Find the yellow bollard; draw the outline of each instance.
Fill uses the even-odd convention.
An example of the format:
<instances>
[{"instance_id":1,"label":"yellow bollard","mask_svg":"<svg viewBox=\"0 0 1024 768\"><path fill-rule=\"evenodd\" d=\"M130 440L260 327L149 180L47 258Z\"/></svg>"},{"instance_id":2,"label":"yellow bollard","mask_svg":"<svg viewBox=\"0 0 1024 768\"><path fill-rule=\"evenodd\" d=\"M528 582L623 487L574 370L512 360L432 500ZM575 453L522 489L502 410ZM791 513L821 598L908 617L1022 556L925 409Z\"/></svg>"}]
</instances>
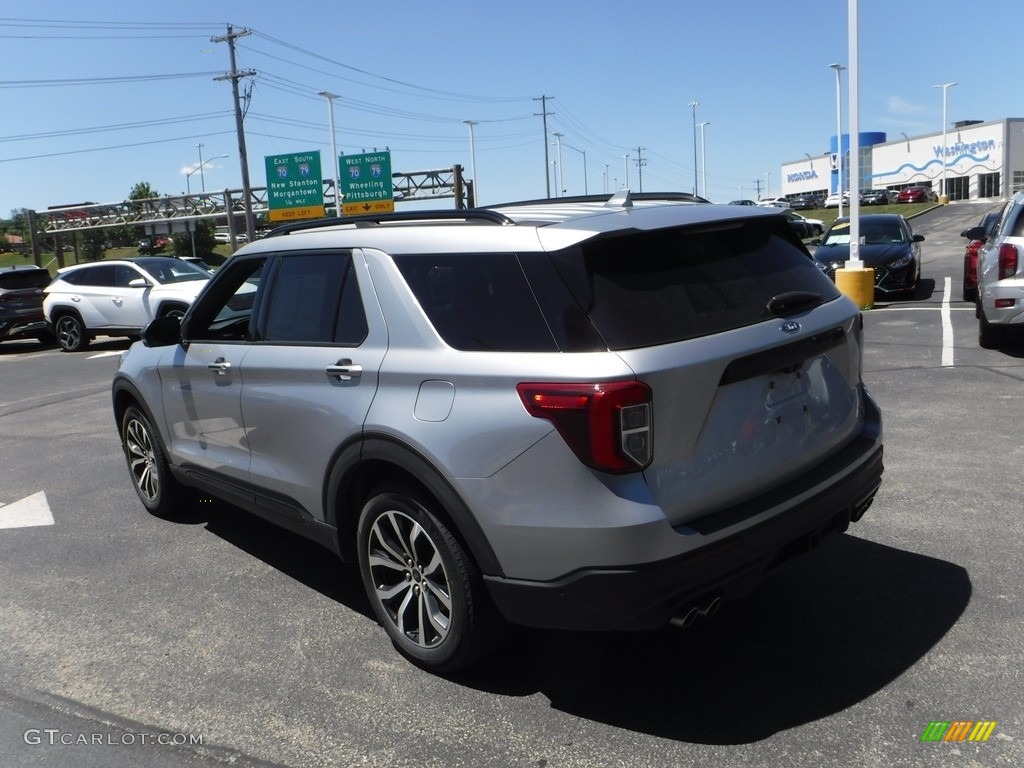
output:
<instances>
[{"instance_id":1,"label":"yellow bollard","mask_svg":"<svg viewBox=\"0 0 1024 768\"><path fill-rule=\"evenodd\" d=\"M861 309L869 309L873 308L874 286L874 270L869 267L858 269L838 268L835 272L835 283L840 292L851 299Z\"/></svg>"}]
</instances>

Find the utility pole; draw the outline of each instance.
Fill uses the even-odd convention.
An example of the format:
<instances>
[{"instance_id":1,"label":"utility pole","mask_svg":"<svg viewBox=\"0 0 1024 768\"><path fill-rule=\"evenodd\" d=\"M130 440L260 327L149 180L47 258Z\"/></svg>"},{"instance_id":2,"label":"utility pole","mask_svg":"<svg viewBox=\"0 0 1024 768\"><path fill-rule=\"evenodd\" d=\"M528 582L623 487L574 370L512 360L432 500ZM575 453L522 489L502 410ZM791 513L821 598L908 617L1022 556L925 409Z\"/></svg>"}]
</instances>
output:
<instances>
[{"instance_id":1,"label":"utility pole","mask_svg":"<svg viewBox=\"0 0 1024 768\"><path fill-rule=\"evenodd\" d=\"M251 187L249 178L247 156L238 84L238 80L243 77L250 77L256 74L255 70L238 71L236 67L236 60L234 40L238 37L243 37L252 34L248 28L235 32L229 23L226 36L216 36L210 38L213 43L228 42L229 48L231 71L225 75L213 79L216 80L230 80L232 84L237 138L238 140L242 182L244 208L248 241L252 243L255 239L255 231L251 200ZM227 214L230 218L232 214L229 209ZM230 231L235 231L232 224Z\"/></svg>"},{"instance_id":2,"label":"utility pole","mask_svg":"<svg viewBox=\"0 0 1024 768\"><path fill-rule=\"evenodd\" d=\"M756 189L756 196L757 200L761 200L761 183L760 179L756 179L752 181L754 182Z\"/></svg>"},{"instance_id":3,"label":"utility pole","mask_svg":"<svg viewBox=\"0 0 1024 768\"><path fill-rule=\"evenodd\" d=\"M636 148L637 158L635 162L638 168L638 174L639 178L638 180L639 192L643 193L642 172L642 168L647 164L647 160L641 156L645 148L639 147Z\"/></svg>"},{"instance_id":4,"label":"utility pole","mask_svg":"<svg viewBox=\"0 0 1024 768\"><path fill-rule=\"evenodd\" d=\"M535 98L533 100L542 102L542 113L539 113L543 120L544 144L544 160L546 187L546 197L551 199L551 193L549 167L549 160L547 120L548 114L556 114L552 112L548 113L546 106L546 101L555 97L542 95L541 97Z\"/></svg>"}]
</instances>

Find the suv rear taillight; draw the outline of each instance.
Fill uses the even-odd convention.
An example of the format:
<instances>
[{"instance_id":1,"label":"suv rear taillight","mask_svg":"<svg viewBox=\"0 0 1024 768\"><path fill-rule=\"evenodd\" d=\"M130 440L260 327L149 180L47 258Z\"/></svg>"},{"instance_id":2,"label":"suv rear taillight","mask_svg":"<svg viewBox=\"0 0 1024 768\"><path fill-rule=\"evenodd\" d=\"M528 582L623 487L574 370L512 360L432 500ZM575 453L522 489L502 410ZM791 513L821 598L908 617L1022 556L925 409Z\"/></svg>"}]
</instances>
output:
<instances>
[{"instance_id":1,"label":"suv rear taillight","mask_svg":"<svg viewBox=\"0 0 1024 768\"><path fill-rule=\"evenodd\" d=\"M624 473L640 471L650 464L652 458L651 389L640 381L624 382L574 383L519 383L517 390L527 410L532 416L550 421L579 459L592 468L611 473Z\"/></svg>"},{"instance_id":2,"label":"suv rear taillight","mask_svg":"<svg viewBox=\"0 0 1024 768\"><path fill-rule=\"evenodd\" d=\"M1000 246L998 257L998 271L999 279L1010 277L1016 274L1018 266L1018 248L1014 245L1005 243Z\"/></svg>"}]
</instances>

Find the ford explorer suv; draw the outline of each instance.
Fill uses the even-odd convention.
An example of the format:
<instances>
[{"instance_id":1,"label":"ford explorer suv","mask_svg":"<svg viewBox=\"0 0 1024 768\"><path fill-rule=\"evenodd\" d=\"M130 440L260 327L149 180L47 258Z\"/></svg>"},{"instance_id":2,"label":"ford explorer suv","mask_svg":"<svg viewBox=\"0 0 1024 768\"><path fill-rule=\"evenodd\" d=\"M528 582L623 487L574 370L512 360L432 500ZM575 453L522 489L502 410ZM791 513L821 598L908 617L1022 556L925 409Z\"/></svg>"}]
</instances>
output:
<instances>
[{"instance_id":1,"label":"ford explorer suv","mask_svg":"<svg viewBox=\"0 0 1024 768\"><path fill-rule=\"evenodd\" d=\"M748 592L778 564L862 518L880 485L883 470L881 413L862 382L862 314L819 270L778 209L707 204L685 194L632 194L625 190L612 196L564 198L465 210L425 211L288 224L239 250L212 279L183 318L155 319L122 358L112 386L113 410L133 488L149 512L165 518L187 513L191 492L212 495L307 537L356 565L376 617L399 652L426 669L445 674L493 652L508 625L598 631L685 626Z\"/></svg>"}]
</instances>

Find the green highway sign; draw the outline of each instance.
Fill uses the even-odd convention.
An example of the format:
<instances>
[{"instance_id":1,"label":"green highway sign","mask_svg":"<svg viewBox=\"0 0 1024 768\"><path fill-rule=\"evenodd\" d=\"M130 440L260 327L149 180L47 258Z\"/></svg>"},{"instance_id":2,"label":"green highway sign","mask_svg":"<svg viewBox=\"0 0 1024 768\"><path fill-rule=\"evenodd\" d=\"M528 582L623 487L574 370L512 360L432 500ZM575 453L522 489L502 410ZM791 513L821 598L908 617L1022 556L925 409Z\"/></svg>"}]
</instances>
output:
<instances>
[{"instance_id":1,"label":"green highway sign","mask_svg":"<svg viewBox=\"0 0 1024 768\"><path fill-rule=\"evenodd\" d=\"M319 151L306 152L265 157L267 185L268 218L275 222L325 217L325 210L320 155Z\"/></svg>"},{"instance_id":2,"label":"green highway sign","mask_svg":"<svg viewBox=\"0 0 1024 768\"><path fill-rule=\"evenodd\" d=\"M342 194L342 213L347 215L356 214L388 212L394 212L394 195L392 177L390 151L384 151L347 156L340 156L339 161L339 182Z\"/></svg>"}]
</instances>

